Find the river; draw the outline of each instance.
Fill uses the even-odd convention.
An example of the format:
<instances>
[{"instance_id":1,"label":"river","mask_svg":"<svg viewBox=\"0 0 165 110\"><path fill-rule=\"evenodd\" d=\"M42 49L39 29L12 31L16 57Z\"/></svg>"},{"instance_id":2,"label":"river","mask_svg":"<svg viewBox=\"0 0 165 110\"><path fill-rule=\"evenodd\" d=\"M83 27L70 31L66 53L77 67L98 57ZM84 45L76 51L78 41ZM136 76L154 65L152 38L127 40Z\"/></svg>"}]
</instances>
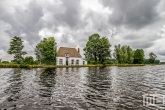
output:
<instances>
[{"instance_id":1,"label":"river","mask_svg":"<svg viewBox=\"0 0 165 110\"><path fill-rule=\"evenodd\" d=\"M46 69L40 68L34 69L0 68L0 110L63 110L124 110L132 110L165 109L163 98L165 94L165 70L164 65L159 65L155 66L128 67L94 67L72 68L68 68ZM145 94L147 98L153 95L153 94L157 95L159 103L157 102L151 106L146 100L142 99Z\"/></svg>"}]
</instances>

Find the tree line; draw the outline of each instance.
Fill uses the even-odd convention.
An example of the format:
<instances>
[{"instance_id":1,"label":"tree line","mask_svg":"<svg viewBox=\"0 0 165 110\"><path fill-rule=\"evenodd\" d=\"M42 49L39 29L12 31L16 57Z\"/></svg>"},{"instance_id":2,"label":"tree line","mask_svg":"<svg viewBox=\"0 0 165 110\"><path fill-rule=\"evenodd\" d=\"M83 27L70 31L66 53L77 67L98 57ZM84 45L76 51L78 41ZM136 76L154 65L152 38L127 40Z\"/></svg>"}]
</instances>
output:
<instances>
[{"instance_id":1,"label":"tree line","mask_svg":"<svg viewBox=\"0 0 165 110\"><path fill-rule=\"evenodd\" d=\"M99 34L92 34L89 38L87 43L84 49L85 53L86 60L88 61L88 64L112 64L111 49L110 50L111 45L109 41L106 37L102 37L102 39ZM119 44L114 46L114 53L112 54L115 59L115 63L120 64L144 64L145 62L145 55L143 49L139 49L133 50L130 46L126 45L121 45ZM149 61L150 63L154 63L157 56L152 52L150 53L149 54Z\"/></svg>"},{"instance_id":2,"label":"tree line","mask_svg":"<svg viewBox=\"0 0 165 110\"><path fill-rule=\"evenodd\" d=\"M134 50L129 46L125 45L121 45L119 44L114 46L114 51L111 55L111 45L107 37L100 37L100 35L98 34L93 34L91 35L90 35L88 40L84 49L85 54L84 54L88 64L111 64L115 62L115 63L120 64L144 64L145 60L145 55L143 49L138 49ZM18 37L16 36L12 38L10 42L10 46L7 53L14 56L14 59L10 62L18 64L39 64L56 65L56 54L57 56L56 50L57 44L55 39L54 38L54 37L45 38L39 42L36 46L34 50L36 56L36 60L31 56L23 57L28 53L25 51L23 51L24 46L21 37ZM149 55L149 59L147 60L151 63L154 63L157 56L152 52ZM112 55L115 59L115 61L112 60Z\"/></svg>"},{"instance_id":3,"label":"tree line","mask_svg":"<svg viewBox=\"0 0 165 110\"><path fill-rule=\"evenodd\" d=\"M18 64L42 64L55 65L56 63L56 42L54 38L54 37L45 38L38 43L35 48L35 50L36 60L33 60L35 59L31 56L28 56L24 58L23 56L27 54L27 52L23 51L24 46L21 37L18 37L16 36L12 38L10 42L10 48L8 50L8 54L10 54L14 56L14 59L10 62Z\"/></svg>"}]
</instances>

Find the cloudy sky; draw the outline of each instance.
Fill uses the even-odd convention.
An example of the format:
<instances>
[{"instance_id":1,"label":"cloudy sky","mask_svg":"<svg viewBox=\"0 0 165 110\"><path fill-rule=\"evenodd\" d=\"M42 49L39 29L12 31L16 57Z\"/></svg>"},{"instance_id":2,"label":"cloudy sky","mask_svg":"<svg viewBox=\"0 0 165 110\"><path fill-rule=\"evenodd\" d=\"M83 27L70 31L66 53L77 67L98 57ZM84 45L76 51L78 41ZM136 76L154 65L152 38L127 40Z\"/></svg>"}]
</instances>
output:
<instances>
[{"instance_id":1,"label":"cloudy sky","mask_svg":"<svg viewBox=\"0 0 165 110\"><path fill-rule=\"evenodd\" d=\"M157 54L158 58L165 62L165 0L0 0L0 57L4 60L11 60L12 56L8 55L6 51L8 50L9 46L10 39L15 36L21 36L25 46L24 50L26 50L29 55L34 55L34 49L37 43L39 43L42 38L47 37L53 36L56 40L58 47L62 46L73 47L80 47L82 54L82 50L91 34L96 33L100 34L100 36L106 36L110 41L113 51L113 46L117 44L130 45L133 49L142 48L145 50L146 57L148 57L148 53L152 51Z\"/></svg>"}]
</instances>

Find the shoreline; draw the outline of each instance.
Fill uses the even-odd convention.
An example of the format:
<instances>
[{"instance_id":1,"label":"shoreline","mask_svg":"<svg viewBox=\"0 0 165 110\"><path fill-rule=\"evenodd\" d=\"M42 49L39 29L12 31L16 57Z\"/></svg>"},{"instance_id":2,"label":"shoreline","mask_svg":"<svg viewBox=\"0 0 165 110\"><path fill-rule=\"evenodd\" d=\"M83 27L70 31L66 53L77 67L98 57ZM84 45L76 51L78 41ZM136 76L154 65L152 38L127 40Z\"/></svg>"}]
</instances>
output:
<instances>
[{"instance_id":1,"label":"shoreline","mask_svg":"<svg viewBox=\"0 0 165 110\"><path fill-rule=\"evenodd\" d=\"M65 65L30 65L16 64L0 64L0 68L75 68L79 67L77 68L82 67L108 67L112 66L123 67L133 67L140 66L144 66L151 65L149 66L154 66L156 65L148 64L114 64L104 65L100 64L96 65L67 65L69 66Z\"/></svg>"}]
</instances>

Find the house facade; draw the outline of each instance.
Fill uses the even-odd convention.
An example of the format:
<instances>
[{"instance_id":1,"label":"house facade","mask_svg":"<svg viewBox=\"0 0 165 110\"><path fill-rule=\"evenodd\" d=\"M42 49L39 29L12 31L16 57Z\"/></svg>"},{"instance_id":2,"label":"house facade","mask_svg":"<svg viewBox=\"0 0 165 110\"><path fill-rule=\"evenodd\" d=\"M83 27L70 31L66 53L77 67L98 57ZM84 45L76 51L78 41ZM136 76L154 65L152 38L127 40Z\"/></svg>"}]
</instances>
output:
<instances>
[{"instance_id":1,"label":"house facade","mask_svg":"<svg viewBox=\"0 0 165 110\"><path fill-rule=\"evenodd\" d=\"M82 57L80 54L80 50L79 47L77 51L75 48L62 47L61 46L57 52L57 56L56 59L57 57L56 61L56 65L86 65L87 63Z\"/></svg>"}]
</instances>

